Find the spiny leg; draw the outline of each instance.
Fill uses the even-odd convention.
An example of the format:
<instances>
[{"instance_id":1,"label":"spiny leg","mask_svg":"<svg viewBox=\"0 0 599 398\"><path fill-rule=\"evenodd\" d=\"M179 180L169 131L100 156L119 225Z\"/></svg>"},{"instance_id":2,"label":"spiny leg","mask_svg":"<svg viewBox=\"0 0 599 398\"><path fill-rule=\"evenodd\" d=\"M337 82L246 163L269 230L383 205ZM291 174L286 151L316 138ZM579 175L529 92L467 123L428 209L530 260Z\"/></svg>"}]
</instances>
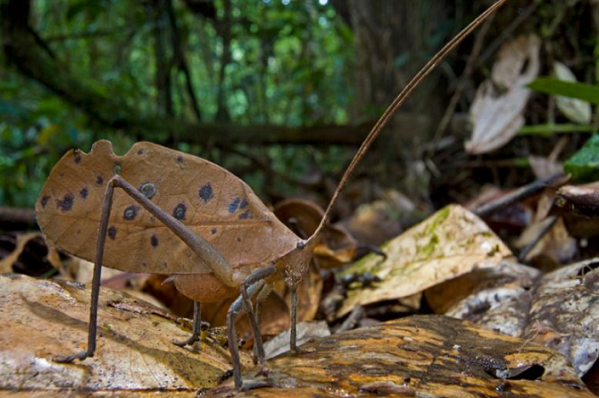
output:
<instances>
[{"instance_id":1,"label":"spiny leg","mask_svg":"<svg viewBox=\"0 0 599 398\"><path fill-rule=\"evenodd\" d=\"M242 388L241 369L240 357L237 336L235 326L235 317L240 310L244 307L243 298L241 295L231 304L227 314L227 323L228 343L232 361L233 363L233 373L235 385L235 388L239 390ZM248 297L252 297L264 284L263 279L249 286L246 291Z\"/></svg>"},{"instance_id":2,"label":"spiny leg","mask_svg":"<svg viewBox=\"0 0 599 398\"><path fill-rule=\"evenodd\" d=\"M201 305L198 301L194 301L193 322L193 327L191 336L188 339L181 341L174 340L172 341L175 345L183 347L189 345L193 345L195 342L200 340L199 336L201 332Z\"/></svg>"},{"instance_id":3,"label":"spiny leg","mask_svg":"<svg viewBox=\"0 0 599 398\"><path fill-rule=\"evenodd\" d=\"M273 292L273 287L272 283L266 283L262 288L256 297L255 310L255 316L258 327L258 330L261 330L261 314L262 304L269 296ZM257 363L258 361L257 345L254 343L254 363Z\"/></svg>"},{"instance_id":4,"label":"spiny leg","mask_svg":"<svg viewBox=\"0 0 599 398\"><path fill-rule=\"evenodd\" d=\"M290 350L296 352L297 352L297 307L298 303L297 302L297 287L291 287L291 317L290 340Z\"/></svg>"},{"instance_id":5,"label":"spiny leg","mask_svg":"<svg viewBox=\"0 0 599 398\"><path fill-rule=\"evenodd\" d=\"M96 346L97 326L97 320L99 296L101 277L102 264L105 244L114 191L114 185L111 180L107 185L102 205L101 216L98 235L96 245L96 250L93 275L90 311L90 316L88 330L88 344L87 349L71 356L55 358L55 361L61 363L68 363L72 362L76 359L83 360L89 357L93 357Z\"/></svg>"},{"instance_id":6,"label":"spiny leg","mask_svg":"<svg viewBox=\"0 0 599 398\"><path fill-rule=\"evenodd\" d=\"M256 269L247 276L242 283L240 288L244 309L246 312L253 330L256 358L262 367L261 373L266 372L266 364L261 331L258 325L247 290L248 286L256 282L264 279L271 275L275 272L275 267L271 265L266 267Z\"/></svg>"},{"instance_id":7,"label":"spiny leg","mask_svg":"<svg viewBox=\"0 0 599 398\"><path fill-rule=\"evenodd\" d=\"M115 175L108 181L103 201L99 232L97 240L91 303L88 342L87 350L68 357L57 358L57 362L71 362L75 359L82 360L93 355L96 346L97 324L97 312L103 255L114 191L115 188L121 188L132 198L153 215L183 241L204 262L225 285L232 287L238 286L233 279L233 269L224 256L206 240L189 229L183 224L154 204L133 186L119 175Z\"/></svg>"}]
</instances>

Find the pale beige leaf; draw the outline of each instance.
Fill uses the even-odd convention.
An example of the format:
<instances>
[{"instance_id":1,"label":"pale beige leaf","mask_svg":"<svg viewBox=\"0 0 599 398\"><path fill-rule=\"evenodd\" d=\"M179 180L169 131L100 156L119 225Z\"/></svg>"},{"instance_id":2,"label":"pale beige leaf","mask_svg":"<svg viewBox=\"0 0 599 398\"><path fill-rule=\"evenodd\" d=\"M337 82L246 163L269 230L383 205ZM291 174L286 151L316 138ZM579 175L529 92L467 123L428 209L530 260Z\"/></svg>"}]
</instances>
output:
<instances>
[{"instance_id":1,"label":"pale beige leaf","mask_svg":"<svg viewBox=\"0 0 599 398\"><path fill-rule=\"evenodd\" d=\"M472 154L483 154L499 148L509 142L525 124L523 114L530 95L530 90L526 87L539 73L539 59L540 41L535 36L530 36L505 44L499 54L493 73L492 78L482 83L477 91L475 99L470 110L470 117L473 124L472 138L466 144L466 150Z\"/></svg>"},{"instance_id":2,"label":"pale beige leaf","mask_svg":"<svg viewBox=\"0 0 599 398\"><path fill-rule=\"evenodd\" d=\"M493 81L502 91L517 86L522 86L523 80L527 83L531 82L537 76L539 65L538 52L540 48L540 39L532 34L528 36L521 36L514 40L503 45L498 53L492 70L491 77ZM535 65L531 65L524 71L526 64L534 61Z\"/></svg>"},{"instance_id":3,"label":"pale beige leaf","mask_svg":"<svg viewBox=\"0 0 599 398\"><path fill-rule=\"evenodd\" d=\"M100 337L94 357L71 364L54 362L54 358L75 353L86 345L89 312L90 290L80 283L37 280L23 275L7 274L0 277L0 390L13 389L43 390L50 394L67 389L91 392L98 391L139 391L192 392L215 385L223 373L231 367L228 351L216 337L210 337L191 348L182 348L172 344L171 339L183 340L189 336L190 331L179 326L169 313L119 292L104 288L100 295L98 328ZM247 366L249 360L244 353L243 360Z\"/></svg>"},{"instance_id":4,"label":"pale beige leaf","mask_svg":"<svg viewBox=\"0 0 599 398\"><path fill-rule=\"evenodd\" d=\"M556 96L556 103L558 108L562 113L565 116L572 122L583 124L587 124L591 122L592 115L591 104L585 101L578 99L561 96ZM567 66L560 62L555 61L553 67L553 71L556 78L560 80L571 82L577 82L576 76L574 74Z\"/></svg>"},{"instance_id":5,"label":"pale beige leaf","mask_svg":"<svg viewBox=\"0 0 599 398\"><path fill-rule=\"evenodd\" d=\"M365 288L358 284L350 284L347 297L337 314L338 318L348 312L358 305L362 305L409 296L449 279L456 277L477 268L492 267L511 255L510 251L500 239L477 216L460 206L452 205L439 211L424 221L382 246L382 250L388 255L387 259L383 261L379 255L369 255L348 268L341 275L370 273L382 281Z\"/></svg>"},{"instance_id":6,"label":"pale beige leaf","mask_svg":"<svg viewBox=\"0 0 599 398\"><path fill-rule=\"evenodd\" d=\"M297 345L301 346L312 339L319 337L326 337L331 334L326 321L317 321L313 322L300 322L297 326ZM275 357L289 351L290 347L290 331L288 329L265 343L264 347L267 359Z\"/></svg>"}]
</instances>

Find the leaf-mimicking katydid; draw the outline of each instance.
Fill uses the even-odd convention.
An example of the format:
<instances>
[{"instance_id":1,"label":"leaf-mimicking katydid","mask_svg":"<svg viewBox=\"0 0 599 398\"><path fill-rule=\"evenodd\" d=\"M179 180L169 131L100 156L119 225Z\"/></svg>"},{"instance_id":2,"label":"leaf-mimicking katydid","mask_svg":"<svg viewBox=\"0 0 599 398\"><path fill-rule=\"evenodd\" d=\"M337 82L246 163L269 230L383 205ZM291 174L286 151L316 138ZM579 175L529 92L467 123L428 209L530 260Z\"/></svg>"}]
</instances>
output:
<instances>
[{"instance_id":1,"label":"leaf-mimicking katydid","mask_svg":"<svg viewBox=\"0 0 599 398\"><path fill-rule=\"evenodd\" d=\"M483 21L508 0L499 0L447 44L411 81L388 108L365 140L343 176L316 231L307 239L299 238L273 215L245 183L223 168L200 158L145 142L135 144L125 156L116 156L109 141L97 141L89 154L76 150L69 151L55 166L43 188L36 206L38 223L50 242L70 253L95 262L87 350L61 359L68 362L93 356L96 343L97 308L102 265L126 271L169 274L180 292L194 300L194 329L190 338L178 344L190 344L197 340L200 329L200 303L215 301L238 295L228 313L228 335L236 388L243 388L237 340L233 319L236 313L243 310L248 314L255 338L257 358L265 371L266 366L258 324L250 298L257 294L259 301L267 296L275 279L283 279L292 291L291 349L296 349L295 324L297 297L295 290L307 270L314 247L333 206L355 167L390 118L418 85L450 51Z\"/></svg>"}]
</instances>

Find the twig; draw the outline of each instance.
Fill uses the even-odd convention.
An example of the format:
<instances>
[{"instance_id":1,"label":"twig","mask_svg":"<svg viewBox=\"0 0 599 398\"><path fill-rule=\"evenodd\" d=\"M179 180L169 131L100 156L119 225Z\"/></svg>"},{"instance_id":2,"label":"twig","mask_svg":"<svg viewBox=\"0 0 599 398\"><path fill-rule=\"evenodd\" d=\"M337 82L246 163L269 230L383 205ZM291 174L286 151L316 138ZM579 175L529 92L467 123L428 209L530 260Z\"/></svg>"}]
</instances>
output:
<instances>
[{"instance_id":1,"label":"twig","mask_svg":"<svg viewBox=\"0 0 599 398\"><path fill-rule=\"evenodd\" d=\"M536 246L541 240L552 228L558 220L560 218L557 216L550 216L547 220L547 225L545 225L532 242L531 242L523 248L518 258L519 262L523 263L528 255Z\"/></svg>"},{"instance_id":2,"label":"twig","mask_svg":"<svg viewBox=\"0 0 599 398\"><path fill-rule=\"evenodd\" d=\"M475 209L473 212L480 217L484 218L502 210L517 202L536 194L547 187L552 186L556 184L560 185L560 180L564 180L564 174L560 173L550 177L532 182L490 203L481 206Z\"/></svg>"}]
</instances>

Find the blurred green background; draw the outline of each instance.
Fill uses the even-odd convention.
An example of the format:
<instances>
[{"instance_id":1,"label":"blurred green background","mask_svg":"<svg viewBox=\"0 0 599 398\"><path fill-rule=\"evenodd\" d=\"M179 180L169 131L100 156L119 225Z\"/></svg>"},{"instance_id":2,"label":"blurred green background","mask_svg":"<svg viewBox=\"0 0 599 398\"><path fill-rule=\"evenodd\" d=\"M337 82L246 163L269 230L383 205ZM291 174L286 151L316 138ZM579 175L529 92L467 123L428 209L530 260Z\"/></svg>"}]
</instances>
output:
<instances>
[{"instance_id":1,"label":"blurred green background","mask_svg":"<svg viewBox=\"0 0 599 398\"><path fill-rule=\"evenodd\" d=\"M442 0L157 0L126 1L106 0L0 0L0 206L32 207L49 170L65 151L74 146L88 152L94 140L110 138L118 154L124 154L134 141L149 140L210 159L238 174L261 194L275 201L308 188L327 197L331 190L324 175L336 181L371 125L407 81L441 45L493 2L489 1ZM520 33L534 32L546 40L544 50L555 58L574 60L569 66L593 83L597 56L597 1L513 1L493 21L482 53L455 112L467 112L477 83L488 74L494 53L501 43ZM410 163L421 159L469 58L474 38L469 38L416 93L390 131L393 140L384 137L368 159L362 174L388 184L420 187L414 191L430 196L429 181L414 183Z\"/></svg>"}]
</instances>

